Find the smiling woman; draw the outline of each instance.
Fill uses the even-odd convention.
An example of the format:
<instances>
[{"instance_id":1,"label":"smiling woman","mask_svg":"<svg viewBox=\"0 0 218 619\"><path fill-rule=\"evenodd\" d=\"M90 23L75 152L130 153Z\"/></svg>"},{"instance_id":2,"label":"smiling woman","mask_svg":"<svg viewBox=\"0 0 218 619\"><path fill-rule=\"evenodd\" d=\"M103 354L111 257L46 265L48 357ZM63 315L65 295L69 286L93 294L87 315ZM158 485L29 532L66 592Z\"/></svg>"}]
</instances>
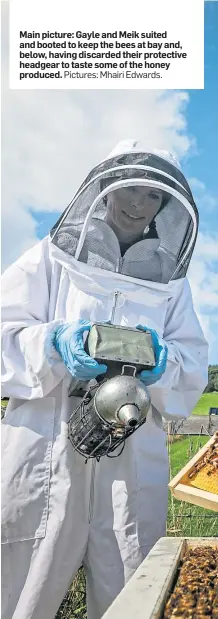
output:
<instances>
[{"instance_id":1,"label":"smiling woman","mask_svg":"<svg viewBox=\"0 0 218 619\"><path fill-rule=\"evenodd\" d=\"M141 152L140 147L133 146L133 152L119 154L113 151L109 157L92 170L52 231L52 239L57 246L81 262L98 266L101 262L101 267L107 270L140 279L165 283L185 275L195 242L198 224L198 215L189 186L174 158L164 159L164 152Z\"/></svg>"},{"instance_id":2,"label":"smiling woman","mask_svg":"<svg viewBox=\"0 0 218 619\"><path fill-rule=\"evenodd\" d=\"M130 244L134 241L142 239L144 230L150 225L156 215L160 211L163 199L163 193L161 190L135 186L137 187L124 188L113 191L106 197L107 211L106 221L114 231L120 243L125 242Z\"/></svg>"}]
</instances>

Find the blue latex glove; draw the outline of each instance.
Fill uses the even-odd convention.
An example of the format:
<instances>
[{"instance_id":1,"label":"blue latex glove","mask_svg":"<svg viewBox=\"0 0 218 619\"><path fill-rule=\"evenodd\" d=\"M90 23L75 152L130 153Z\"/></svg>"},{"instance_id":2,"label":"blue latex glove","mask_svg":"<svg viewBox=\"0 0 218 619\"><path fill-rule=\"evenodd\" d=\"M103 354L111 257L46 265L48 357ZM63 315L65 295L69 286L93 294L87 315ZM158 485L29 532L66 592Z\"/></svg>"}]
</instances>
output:
<instances>
[{"instance_id":1,"label":"blue latex glove","mask_svg":"<svg viewBox=\"0 0 218 619\"><path fill-rule=\"evenodd\" d=\"M85 352L84 348L83 335L84 331L90 331L91 323L85 320L79 320L78 322L72 323L65 323L57 328L54 335L53 344L60 355L64 363L73 377L79 378L81 380L87 381L96 378L98 375L103 374L107 371L107 366L103 364L99 364Z\"/></svg>"},{"instance_id":2,"label":"blue latex glove","mask_svg":"<svg viewBox=\"0 0 218 619\"><path fill-rule=\"evenodd\" d=\"M145 331L149 330L151 333L156 365L152 370L143 370L139 375L140 380L147 386L154 384L161 378L164 373L166 369L167 360L168 352L167 346L161 341L158 335L155 330L149 329L147 327L137 324L136 328L140 330Z\"/></svg>"}]
</instances>

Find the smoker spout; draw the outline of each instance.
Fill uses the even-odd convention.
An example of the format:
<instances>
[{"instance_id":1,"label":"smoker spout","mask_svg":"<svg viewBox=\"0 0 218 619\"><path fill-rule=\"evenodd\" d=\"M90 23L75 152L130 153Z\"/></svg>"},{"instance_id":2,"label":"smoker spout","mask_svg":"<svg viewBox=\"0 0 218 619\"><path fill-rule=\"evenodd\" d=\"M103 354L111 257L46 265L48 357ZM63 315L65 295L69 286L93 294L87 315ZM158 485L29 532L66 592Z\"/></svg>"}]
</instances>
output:
<instances>
[{"instance_id":1,"label":"smoker spout","mask_svg":"<svg viewBox=\"0 0 218 619\"><path fill-rule=\"evenodd\" d=\"M117 415L118 420L126 425L130 427L134 427L139 423L141 415L139 410L138 407L133 404L127 404L123 406L122 406L118 412Z\"/></svg>"}]
</instances>

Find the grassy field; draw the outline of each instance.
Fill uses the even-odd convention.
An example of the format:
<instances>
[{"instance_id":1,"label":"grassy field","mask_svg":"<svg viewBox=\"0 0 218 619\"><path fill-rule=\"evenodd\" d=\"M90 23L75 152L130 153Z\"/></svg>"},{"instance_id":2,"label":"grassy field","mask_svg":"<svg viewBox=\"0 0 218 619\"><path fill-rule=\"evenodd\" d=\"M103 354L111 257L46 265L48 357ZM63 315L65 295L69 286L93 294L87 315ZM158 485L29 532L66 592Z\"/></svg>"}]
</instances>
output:
<instances>
[{"instance_id":1,"label":"grassy field","mask_svg":"<svg viewBox=\"0 0 218 619\"><path fill-rule=\"evenodd\" d=\"M209 408L212 407L218 407L218 392L215 392L211 393L203 394L195 407L192 412L193 415L207 415L209 412Z\"/></svg>"}]
</instances>

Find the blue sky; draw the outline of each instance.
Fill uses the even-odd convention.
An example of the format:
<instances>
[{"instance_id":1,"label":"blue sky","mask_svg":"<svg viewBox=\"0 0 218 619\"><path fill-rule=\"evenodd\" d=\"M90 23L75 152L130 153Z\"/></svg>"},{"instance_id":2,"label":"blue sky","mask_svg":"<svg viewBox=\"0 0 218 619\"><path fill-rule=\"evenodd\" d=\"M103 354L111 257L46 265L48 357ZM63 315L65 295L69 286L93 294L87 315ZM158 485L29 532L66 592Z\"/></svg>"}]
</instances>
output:
<instances>
[{"instance_id":1,"label":"blue sky","mask_svg":"<svg viewBox=\"0 0 218 619\"><path fill-rule=\"evenodd\" d=\"M8 87L8 53L7 26L7 2L3 8L3 88L2 211L2 254L3 270L16 259L21 253L47 234L61 212L69 202L91 167L99 162L121 139L132 138L140 140L149 148L161 148L172 151L180 160L183 170L191 185L200 213L200 233L189 274L195 308L210 346L210 363L218 363L218 184L217 164L218 130L217 120L218 98L217 63L218 55L218 2L208 0L205 5L205 90L181 91L127 91L112 90L108 91L11 91Z\"/></svg>"},{"instance_id":2,"label":"blue sky","mask_svg":"<svg viewBox=\"0 0 218 619\"><path fill-rule=\"evenodd\" d=\"M213 236L218 230L218 117L217 113L218 107L218 85L217 72L218 50L218 3L210 1L205 3L205 82L203 91L192 91L190 94L190 101L187 110L187 121L192 133L195 137L196 141L196 156L190 158L183 166L185 174L189 177L199 179L205 186L206 190L201 189L193 186L193 190L195 194L200 214L200 231L206 234ZM209 311L206 307L202 311L210 315L210 324L216 336L216 339L210 349L210 358L211 362L218 363L218 340L217 305ZM218 254L215 252L216 259L212 259L208 265L208 270L218 281Z\"/></svg>"},{"instance_id":3,"label":"blue sky","mask_svg":"<svg viewBox=\"0 0 218 619\"><path fill-rule=\"evenodd\" d=\"M202 180L206 185L211 193L218 196L218 176L217 172L218 122L217 109L218 111L218 85L217 72L218 50L218 3L213 1L205 2L205 77L204 90L197 90L189 91L190 95L190 99L187 111L187 121L191 132L197 141L196 150L196 156L192 157L186 162L183 163L184 172L189 177L196 177ZM217 216L218 210L214 211L210 216L211 229L213 229L213 224L217 222ZM202 219L207 215L206 211L202 211Z\"/></svg>"}]
</instances>

